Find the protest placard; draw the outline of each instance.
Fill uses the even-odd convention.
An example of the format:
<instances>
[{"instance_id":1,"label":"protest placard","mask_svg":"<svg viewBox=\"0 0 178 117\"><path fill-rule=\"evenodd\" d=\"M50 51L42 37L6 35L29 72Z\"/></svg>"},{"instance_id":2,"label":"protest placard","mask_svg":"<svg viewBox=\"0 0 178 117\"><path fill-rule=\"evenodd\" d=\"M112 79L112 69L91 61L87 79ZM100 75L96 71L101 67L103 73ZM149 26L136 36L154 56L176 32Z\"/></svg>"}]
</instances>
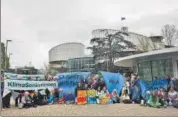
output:
<instances>
[{"instance_id":1,"label":"protest placard","mask_svg":"<svg viewBox=\"0 0 178 117\"><path fill-rule=\"evenodd\" d=\"M77 97L86 97L87 95L87 91L85 90L78 90L77 93Z\"/></svg>"},{"instance_id":2,"label":"protest placard","mask_svg":"<svg viewBox=\"0 0 178 117\"><path fill-rule=\"evenodd\" d=\"M87 96L90 97L96 97L96 91L94 90L88 90L87 92Z\"/></svg>"},{"instance_id":3,"label":"protest placard","mask_svg":"<svg viewBox=\"0 0 178 117\"><path fill-rule=\"evenodd\" d=\"M77 92L77 104L86 104L87 102L87 91L85 90L80 90L78 91Z\"/></svg>"}]
</instances>

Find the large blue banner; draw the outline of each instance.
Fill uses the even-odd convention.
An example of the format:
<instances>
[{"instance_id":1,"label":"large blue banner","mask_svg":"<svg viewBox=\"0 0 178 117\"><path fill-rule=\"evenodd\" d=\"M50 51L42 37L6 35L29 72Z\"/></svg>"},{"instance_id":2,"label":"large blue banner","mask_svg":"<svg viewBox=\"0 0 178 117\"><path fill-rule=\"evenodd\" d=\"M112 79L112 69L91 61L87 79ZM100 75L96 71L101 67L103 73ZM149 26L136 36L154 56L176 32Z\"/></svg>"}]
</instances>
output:
<instances>
[{"instance_id":1,"label":"large blue banner","mask_svg":"<svg viewBox=\"0 0 178 117\"><path fill-rule=\"evenodd\" d=\"M146 93L149 89L149 83L143 80L139 80L138 83L141 89L141 96L144 97L145 97Z\"/></svg>"},{"instance_id":2,"label":"large blue banner","mask_svg":"<svg viewBox=\"0 0 178 117\"><path fill-rule=\"evenodd\" d=\"M163 88L165 88L166 90L168 83L167 79L161 78L162 79L157 79L150 82L147 82L143 80L138 80L135 87L136 87L138 88L133 88L132 93L133 97L131 98L135 98L134 99L140 95L143 97L145 97L146 91L150 90L148 91L157 90Z\"/></svg>"},{"instance_id":3,"label":"large blue banner","mask_svg":"<svg viewBox=\"0 0 178 117\"><path fill-rule=\"evenodd\" d=\"M65 96L66 97L70 91L72 92L75 97L75 89L78 83L81 82L82 79L88 79L91 74L90 72L72 72L70 73L64 73L56 75L58 76L58 83L59 89L62 88ZM121 92L122 88L124 85L124 78L121 74L117 73L104 72L100 72L103 78L107 88L108 88L109 93L110 93L115 89L117 90L118 94Z\"/></svg>"},{"instance_id":4,"label":"large blue banner","mask_svg":"<svg viewBox=\"0 0 178 117\"><path fill-rule=\"evenodd\" d=\"M102 75L106 84L106 86L108 89L109 93L112 93L113 90L116 89L118 93L119 95L124 85L124 80L125 80L123 76L121 74L117 73L104 72L100 72Z\"/></svg>"},{"instance_id":5,"label":"large blue banner","mask_svg":"<svg viewBox=\"0 0 178 117\"><path fill-rule=\"evenodd\" d=\"M163 88L167 88L168 81L166 80L168 79L160 78L162 79L157 79L152 81L150 84L149 88L151 89L149 90L155 90Z\"/></svg>"},{"instance_id":6,"label":"large blue banner","mask_svg":"<svg viewBox=\"0 0 178 117\"><path fill-rule=\"evenodd\" d=\"M69 93L69 92L73 92L72 93L75 97L75 89L77 85L82 79L86 79L89 78L90 72L73 72L69 73L66 73L58 74L58 85L59 89L62 88L64 93L65 98Z\"/></svg>"}]
</instances>

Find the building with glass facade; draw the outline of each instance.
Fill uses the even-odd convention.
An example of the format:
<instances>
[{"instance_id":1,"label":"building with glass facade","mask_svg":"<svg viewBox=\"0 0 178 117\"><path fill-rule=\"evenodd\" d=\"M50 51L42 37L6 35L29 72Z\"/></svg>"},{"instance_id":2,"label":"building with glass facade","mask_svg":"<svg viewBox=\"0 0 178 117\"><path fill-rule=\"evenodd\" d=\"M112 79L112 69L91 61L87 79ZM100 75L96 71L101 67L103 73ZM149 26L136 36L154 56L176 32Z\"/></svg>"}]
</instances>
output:
<instances>
[{"instance_id":1,"label":"building with glass facade","mask_svg":"<svg viewBox=\"0 0 178 117\"><path fill-rule=\"evenodd\" d=\"M76 58L68 59L67 64L67 71L70 72L87 72L95 70L94 69L95 63L94 65L94 60L92 56L88 56L84 57Z\"/></svg>"},{"instance_id":2,"label":"building with glass facade","mask_svg":"<svg viewBox=\"0 0 178 117\"><path fill-rule=\"evenodd\" d=\"M115 61L115 65L119 66L129 66L135 68L135 72L137 72L141 78L147 81L151 81L154 77L162 78L161 77L168 75L172 77L178 78L178 47L173 47L175 48L167 48L159 50L157 50L149 52L138 54L129 56L120 58Z\"/></svg>"}]
</instances>

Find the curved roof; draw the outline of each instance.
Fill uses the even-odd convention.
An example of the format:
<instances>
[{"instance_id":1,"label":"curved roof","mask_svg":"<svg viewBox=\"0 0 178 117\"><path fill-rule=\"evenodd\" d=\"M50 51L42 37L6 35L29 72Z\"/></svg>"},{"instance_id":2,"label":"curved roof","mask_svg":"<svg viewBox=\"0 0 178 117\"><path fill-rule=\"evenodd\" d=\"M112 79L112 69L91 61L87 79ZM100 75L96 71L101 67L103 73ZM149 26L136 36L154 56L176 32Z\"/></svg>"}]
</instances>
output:
<instances>
[{"instance_id":1,"label":"curved roof","mask_svg":"<svg viewBox=\"0 0 178 117\"><path fill-rule=\"evenodd\" d=\"M98 31L100 33L102 30L103 32L107 30L110 32L123 32L123 31L115 29L96 29L92 31L93 36L94 34L94 33ZM128 31L127 33L140 36L150 38L146 36L141 34Z\"/></svg>"},{"instance_id":2,"label":"curved roof","mask_svg":"<svg viewBox=\"0 0 178 117\"><path fill-rule=\"evenodd\" d=\"M116 66L119 66L132 67L134 62L135 62L137 58L145 57L150 56L164 54L172 53L176 53L177 57L178 55L178 47L173 47L175 48L166 48L159 50L152 51L139 54L128 56L120 58L115 60L114 63Z\"/></svg>"},{"instance_id":3,"label":"curved roof","mask_svg":"<svg viewBox=\"0 0 178 117\"><path fill-rule=\"evenodd\" d=\"M59 46L63 45L74 44L78 44L84 46L86 46L82 43L76 42L69 42L65 43L59 44L53 47L49 50L49 52L53 49Z\"/></svg>"}]
</instances>

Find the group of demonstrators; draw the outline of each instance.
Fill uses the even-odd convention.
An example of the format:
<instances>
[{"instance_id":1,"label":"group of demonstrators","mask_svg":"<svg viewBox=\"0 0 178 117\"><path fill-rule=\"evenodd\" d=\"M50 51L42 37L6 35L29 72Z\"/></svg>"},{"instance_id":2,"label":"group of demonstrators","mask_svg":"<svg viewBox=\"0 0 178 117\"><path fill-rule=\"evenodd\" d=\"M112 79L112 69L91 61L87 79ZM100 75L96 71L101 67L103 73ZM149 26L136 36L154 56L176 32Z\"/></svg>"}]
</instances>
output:
<instances>
[{"instance_id":1,"label":"group of demonstrators","mask_svg":"<svg viewBox=\"0 0 178 117\"><path fill-rule=\"evenodd\" d=\"M167 83L169 83L167 88L161 88L156 90L148 91L147 91L144 100L145 98L145 105L147 105L151 107L158 107L156 108L165 107L172 106L176 108L178 108L178 96L177 81L176 79L170 80L170 78L169 77L165 77L169 79L166 79L171 81Z\"/></svg>"},{"instance_id":2,"label":"group of demonstrators","mask_svg":"<svg viewBox=\"0 0 178 117\"><path fill-rule=\"evenodd\" d=\"M162 88L164 87L154 89L153 86L149 87L151 88L147 90L145 96L141 96L137 99L139 100L131 100L133 101L141 103L141 105L143 105L147 106L160 108L161 107L167 107L172 106L176 108L178 108L178 79L169 77L170 76L166 76L162 79L166 81L166 87ZM137 84L135 83L139 80L139 76L136 74L131 73L127 73L126 75L125 73L125 89L128 89L130 93L131 99L133 94L132 88ZM159 80L156 76L154 80Z\"/></svg>"},{"instance_id":3,"label":"group of demonstrators","mask_svg":"<svg viewBox=\"0 0 178 117\"><path fill-rule=\"evenodd\" d=\"M66 94L66 91L65 93L63 88L58 88L50 89L46 88L45 90L21 90L16 92L18 92L18 96L16 96L15 101L15 106L21 108L27 108L50 104L88 104L108 104L121 103L130 104L137 103L142 105L146 105L152 107L158 107L156 108L172 106L176 108L178 108L178 90L176 86L177 80L171 78L167 76L165 78L168 82L167 86L168 87L154 90L147 90L145 95L144 96L140 96L136 98L133 98L134 92L134 90L133 90L135 86L137 81L139 80L139 76L130 72L123 75L125 78L125 82L124 86L120 92L118 93L117 89L113 89L113 91L109 93L105 82L104 79L101 74L93 74L88 78L84 78L78 82L76 88L75 86L75 90L70 90L70 88ZM10 106L10 98L13 92L11 92L3 98L3 108L9 108ZM57 79L48 79L48 80L52 81ZM3 92L0 93L3 94ZM3 84L2 87L3 89Z\"/></svg>"}]
</instances>

